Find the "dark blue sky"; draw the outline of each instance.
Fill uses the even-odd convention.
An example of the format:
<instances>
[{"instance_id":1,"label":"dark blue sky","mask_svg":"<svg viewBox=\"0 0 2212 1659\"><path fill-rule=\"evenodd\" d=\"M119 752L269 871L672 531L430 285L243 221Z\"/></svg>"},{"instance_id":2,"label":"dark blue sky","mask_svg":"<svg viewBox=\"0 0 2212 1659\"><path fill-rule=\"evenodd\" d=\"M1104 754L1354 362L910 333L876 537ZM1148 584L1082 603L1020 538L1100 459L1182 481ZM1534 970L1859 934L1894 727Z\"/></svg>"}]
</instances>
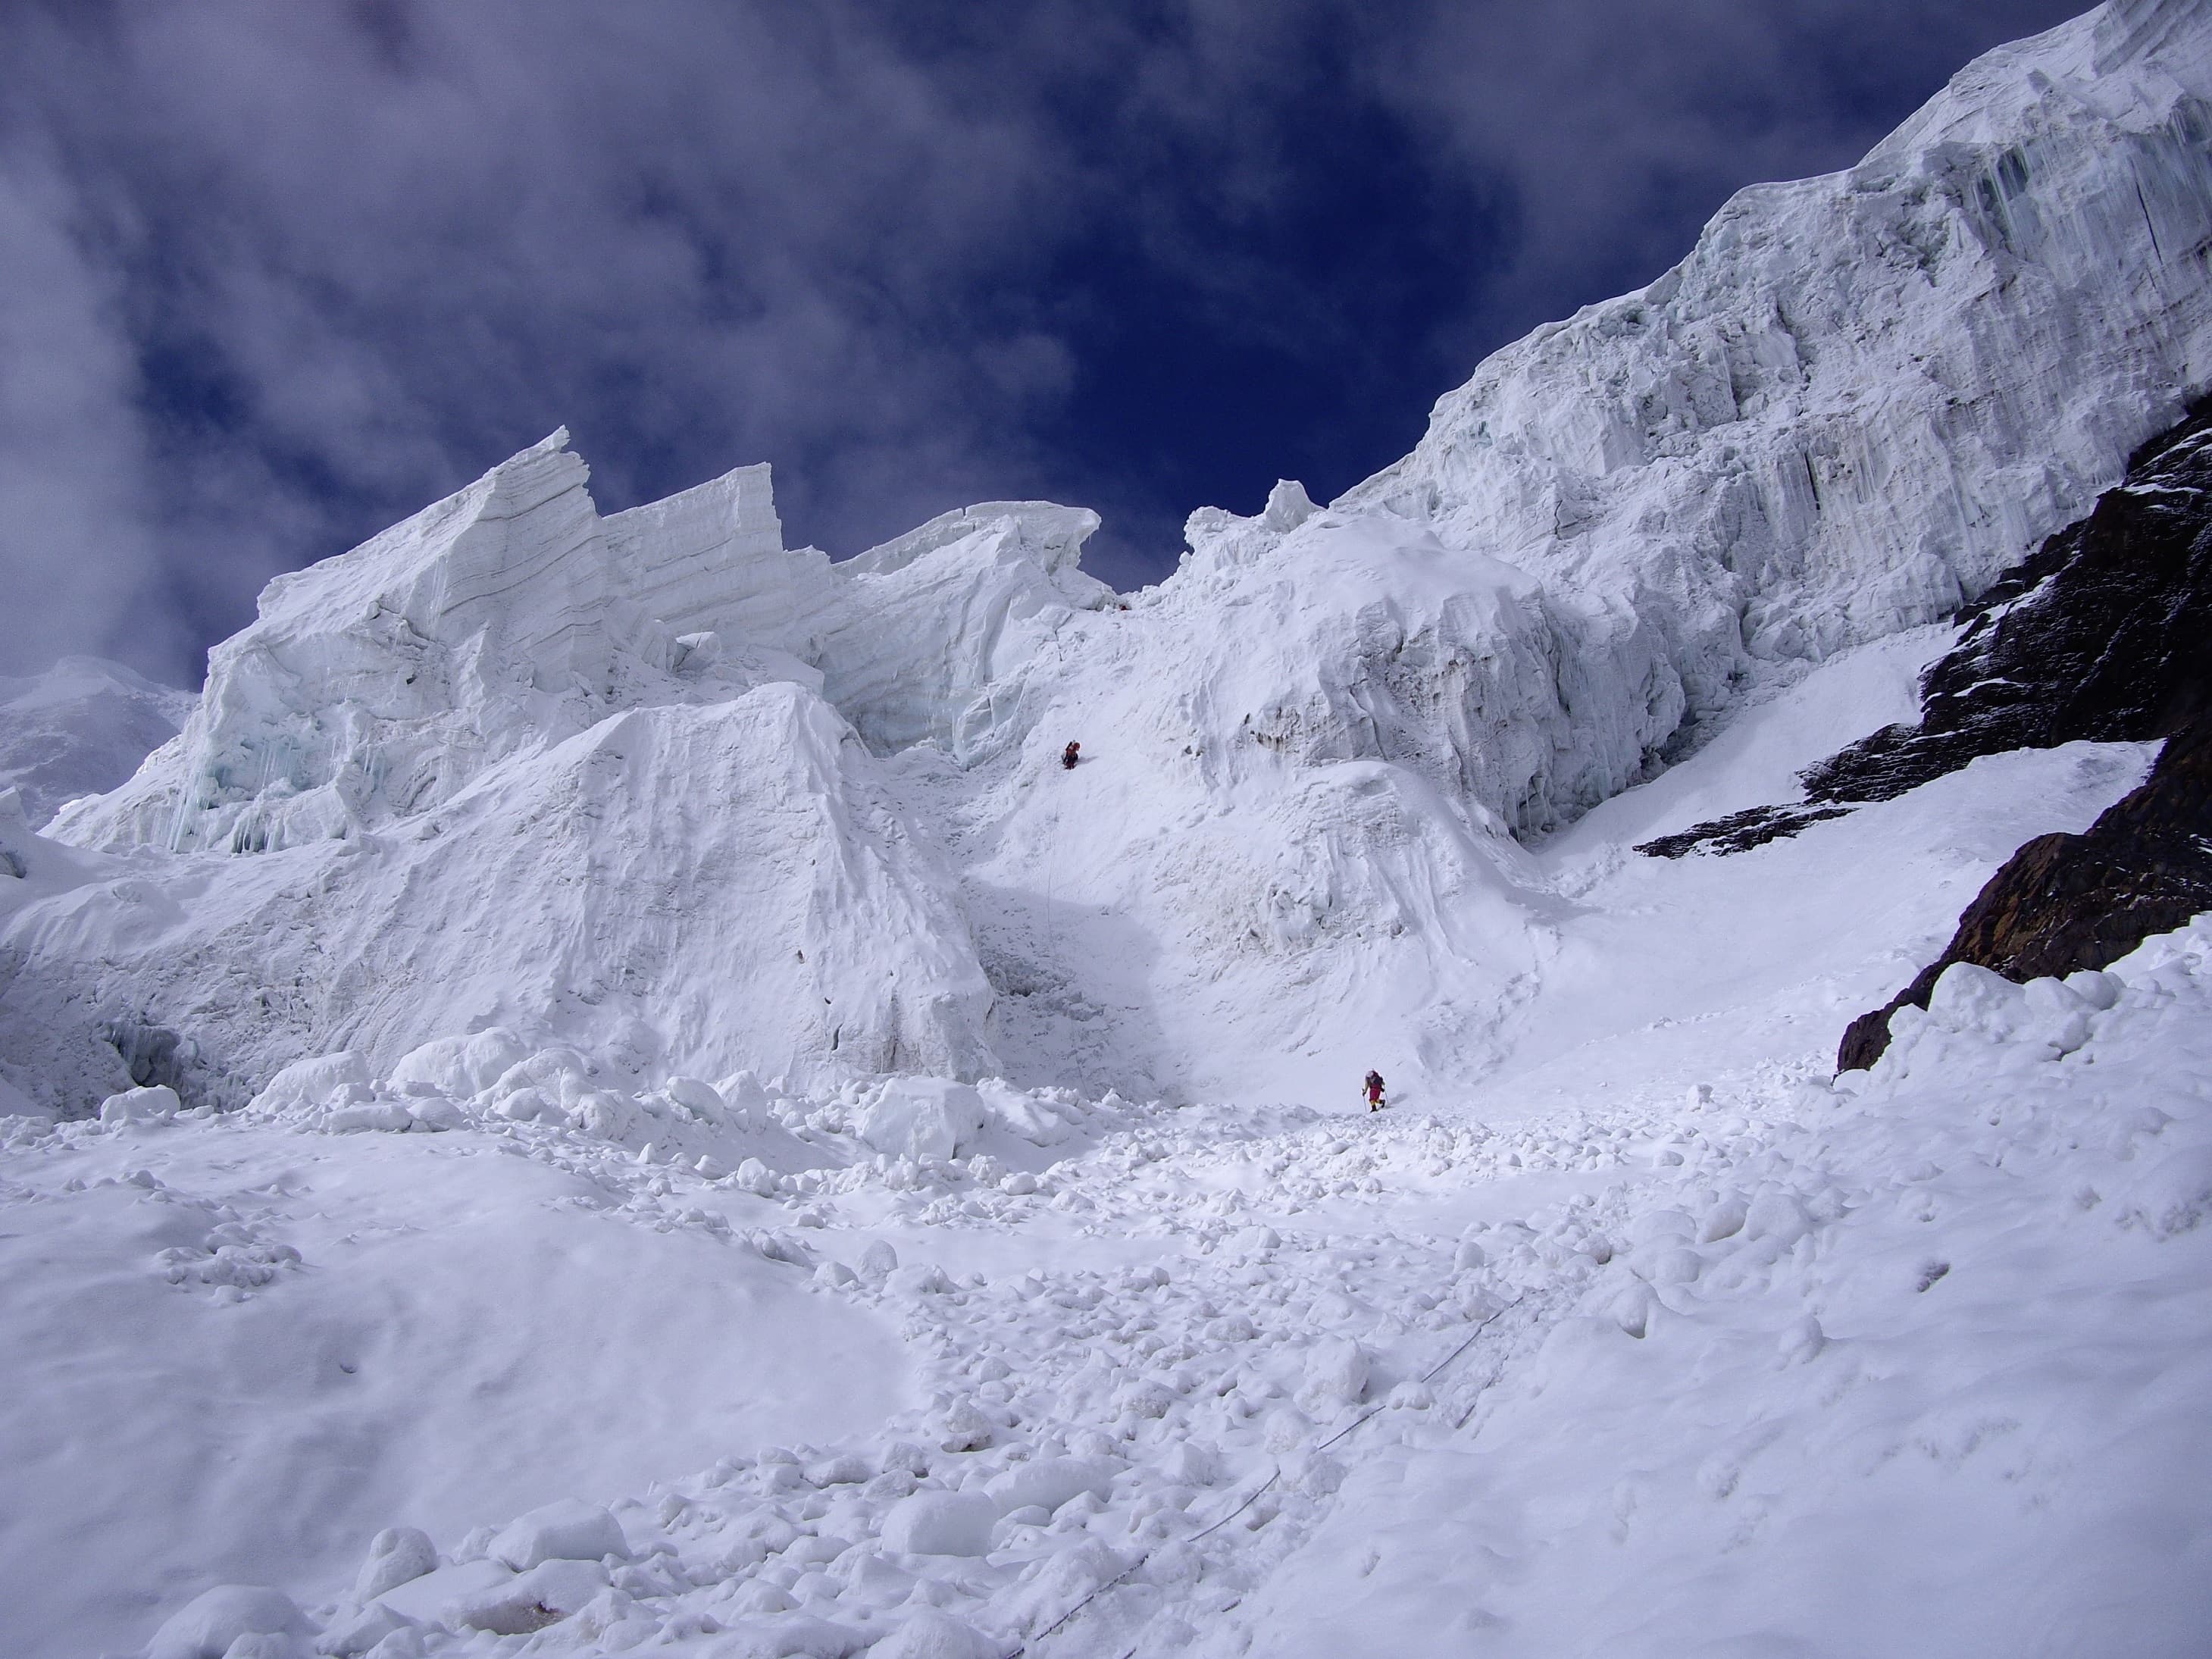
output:
<instances>
[{"instance_id":1,"label":"dark blue sky","mask_svg":"<svg viewBox=\"0 0 2212 1659\"><path fill-rule=\"evenodd\" d=\"M349 547L565 422L611 511L756 459L774 462L787 537L846 554L969 501L1042 495L1103 512L1091 568L1126 587L1166 574L1192 507L1255 511L1279 475L1328 498L1410 448L1434 398L1528 327L1653 278L1735 187L1847 166L1980 49L2063 21L2070 5L1915 0L1565 0L1540 7L1462 0L1173 0L896 4L272 0L171 4L15 0L0 19L0 570L16 600L0 638L0 673L86 649L195 684L206 647L242 623L268 576Z\"/></svg>"}]
</instances>

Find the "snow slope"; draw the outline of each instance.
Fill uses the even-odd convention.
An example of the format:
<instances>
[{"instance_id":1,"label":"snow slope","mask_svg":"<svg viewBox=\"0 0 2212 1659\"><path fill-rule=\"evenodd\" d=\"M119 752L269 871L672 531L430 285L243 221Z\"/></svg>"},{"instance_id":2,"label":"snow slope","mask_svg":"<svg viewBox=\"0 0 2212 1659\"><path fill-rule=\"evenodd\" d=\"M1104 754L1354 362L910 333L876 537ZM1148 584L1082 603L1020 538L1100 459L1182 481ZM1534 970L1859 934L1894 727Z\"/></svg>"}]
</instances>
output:
<instances>
[{"instance_id":1,"label":"snow slope","mask_svg":"<svg viewBox=\"0 0 2212 1659\"><path fill-rule=\"evenodd\" d=\"M63 805L79 797L99 794L125 782L150 750L170 739L185 722L196 701L191 694L152 683L118 664L87 657L64 658L42 675L0 679L0 789L18 789L28 822L41 825Z\"/></svg>"}]
</instances>

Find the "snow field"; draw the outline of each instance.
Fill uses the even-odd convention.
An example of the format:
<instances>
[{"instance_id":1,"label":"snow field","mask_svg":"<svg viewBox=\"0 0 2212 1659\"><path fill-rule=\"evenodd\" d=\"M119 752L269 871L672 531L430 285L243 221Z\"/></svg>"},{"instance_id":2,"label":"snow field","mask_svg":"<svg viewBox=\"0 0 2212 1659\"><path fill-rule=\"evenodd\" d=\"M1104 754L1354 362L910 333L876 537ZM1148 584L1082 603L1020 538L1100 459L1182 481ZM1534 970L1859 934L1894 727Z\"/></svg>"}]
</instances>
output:
<instances>
[{"instance_id":1,"label":"snow field","mask_svg":"<svg viewBox=\"0 0 2212 1659\"><path fill-rule=\"evenodd\" d=\"M1610 1279L1489 1395L1481 1444L1408 1449L1369 1462L1253 1620L1252 1651L1339 1654L1385 1629L1406 1653L1970 1652L2179 1655L2197 1650L2212 1610L2201 1490L2212 1455L2197 1406L2212 1378L2207 1348L2212 1126L2205 1085L2208 930L2201 921L2102 975L2014 987L1967 968L1949 974L1906 1049L1811 1111L1729 1153L1637 1206ZM1466 1591L1448 1610L1435 1586L1449 1576Z\"/></svg>"},{"instance_id":2,"label":"snow field","mask_svg":"<svg viewBox=\"0 0 2212 1659\"><path fill-rule=\"evenodd\" d=\"M853 1429L730 1454L611 1504L623 1541L582 1561L519 1543L499 1511L435 1537L449 1565L356 1598L349 1564L283 1575L326 1648L395 1655L599 1652L651 1644L688 1654L1346 1652L1384 1632L1408 1653L1968 1650L2180 1653L2207 1613L2200 1492L2212 1455L2203 1425L2212 1205L2212 927L2151 942L2113 972L2018 988L1960 968L1876 1069L1839 1087L1771 1067L1519 1128L1417 1113L1334 1119L1096 1103L1032 1194L1010 1194L990 1152L780 1176L784 1225L738 1226L763 1205L734 1178L650 1161L563 1125L479 1121L386 1144L471 1149L471 1164L595 1173L597 1199L568 1225L738 1249L801 1293L762 1313L787 1341L837 1310L895 1336L911 1403ZM11 1132L9 1200L191 1210L189 1231L276 1237L267 1217L159 1202L158 1152L214 1140L224 1164L342 1134L296 1106L280 1126L127 1121ZM235 1317L325 1273L321 1246L253 1287L173 1288L150 1249L140 1274L200 1322ZM665 1334L627 1409L659 1417L670 1407ZM148 1173L64 1195L59 1171L106 1161ZM690 1296L656 1278L628 1280L663 1316Z\"/></svg>"}]
</instances>

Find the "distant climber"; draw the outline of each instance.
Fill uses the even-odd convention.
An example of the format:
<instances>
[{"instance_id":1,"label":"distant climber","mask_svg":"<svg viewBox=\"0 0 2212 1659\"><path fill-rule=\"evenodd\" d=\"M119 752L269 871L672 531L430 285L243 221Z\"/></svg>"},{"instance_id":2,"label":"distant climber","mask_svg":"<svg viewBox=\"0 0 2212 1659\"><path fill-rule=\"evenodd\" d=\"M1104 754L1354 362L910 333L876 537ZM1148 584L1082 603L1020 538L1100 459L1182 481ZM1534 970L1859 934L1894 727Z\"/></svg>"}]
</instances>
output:
<instances>
[{"instance_id":1,"label":"distant climber","mask_svg":"<svg viewBox=\"0 0 2212 1659\"><path fill-rule=\"evenodd\" d=\"M1378 1072L1371 1069L1366 1073L1364 1084L1364 1092L1369 1112L1383 1109L1387 1104L1384 1079Z\"/></svg>"},{"instance_id":2,"label":"distant climber","mask_svg":"<svg viewBox=\"0 0 2212 1659\"><path fill-rule=\"evenodd\" d=\"M1074 769L1079 760L1079 742L1071 740L1066 746L1060 758L1064 769Z\"/></svg>"}]
</instances>

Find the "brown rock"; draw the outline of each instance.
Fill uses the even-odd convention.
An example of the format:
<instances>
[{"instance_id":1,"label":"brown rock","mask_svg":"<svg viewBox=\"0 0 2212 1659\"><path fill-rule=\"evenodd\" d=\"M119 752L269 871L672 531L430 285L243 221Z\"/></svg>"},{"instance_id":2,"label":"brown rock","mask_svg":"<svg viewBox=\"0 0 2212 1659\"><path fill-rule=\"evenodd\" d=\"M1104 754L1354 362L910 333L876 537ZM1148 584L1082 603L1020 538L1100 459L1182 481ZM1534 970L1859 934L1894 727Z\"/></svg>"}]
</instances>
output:
<instances>
[{"instance_id":1,"label":"brown rock","mask_svg":"<svg viewBox=\"0 0 2212 1659\"><path fill-rule=\"evenodd\" d=\"M2018 981L2107 967L2154 934L2177 927L2212 906L2212 715L2199 714L2168 741L2145 783L2106 811L2084 835L2050 834L2025 843L1992 878L1963 915L1947 951L1886 1006L1861 1017L1848 1028L1838 1051L1838 1072L1869 1067L1887 1047L1890 1014L1908 1003L1925 1008L1940 973L1955 962L1970 962Z\"/></svg>"}]
</instances>

